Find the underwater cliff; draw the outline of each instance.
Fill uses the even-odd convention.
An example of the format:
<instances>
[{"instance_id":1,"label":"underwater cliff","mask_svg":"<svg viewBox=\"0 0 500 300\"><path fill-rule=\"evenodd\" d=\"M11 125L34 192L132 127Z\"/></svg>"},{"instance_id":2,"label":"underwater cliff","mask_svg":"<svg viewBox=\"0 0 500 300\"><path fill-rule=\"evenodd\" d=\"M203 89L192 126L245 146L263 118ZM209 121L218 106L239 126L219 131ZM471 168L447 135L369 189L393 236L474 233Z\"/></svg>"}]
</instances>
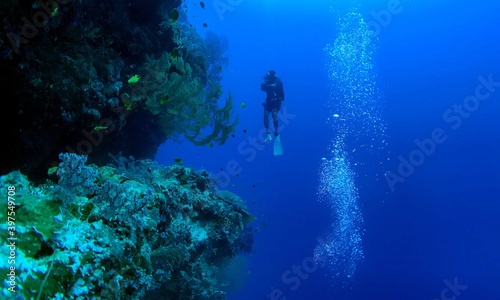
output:
<instances>
[{"instance_id":1,"label":"underwater cliff","mask_svg":"<svg viewBox=\"0 0 500 300\"><path fill-rule=\"evenodd\" d=\"M9 0L0 2L2 34L0 38L0 67L4 74L0 87L4 95L4 113L11 120L1 127L5 143L0 144L3 159L0 168L2 192L7 200L0 212L2 238L0 272L4 273L2 296L25 299L225 299L224 269L237 254L252 251L251 217L242 199L229 192L216 190L216 184L206 171L196 171L178 162L171 166L161 166L152 161L159 146L166 140L187 140L198 146L223 145L238 124L238 116L234 115L231 94L219 106L223 91L220 74L227 61L224 39L212 33L200 36L186 18L187 5L178 0L85 1L53 0L28 2Z\"/></svg>"},{"instance_id":2,"label":"underwater cliff","mask_svg":"<svg viewBox=\"0 0 500 300\"><path fill-rule=\"evenodd\" d=\"M222 37L209 32L202 38L186 18L187 6L179 0L147 0L89 1L51 0L25 3L20 1L10 0L0 2L0 17L3 21L0 39L0 67L5 76L0 85L5 101L3 108L10 119L2 128L2 135L8 143L2 143L0 150L8 158L0 167L0 175L19 169L32 180L43 183L47 169L56 165L59 153L69 152L89 156L89 162L105 165L108 161L108 154L130 156L140 159L152 159L160 145L166 140L186 139L197 145L209 146L224 144L238 122L238 116L234 115L231 94L218 106L224 92L220 83L222 70L228 60L225 54L226 43Z\"/></svg>"},{"instance_id":3,"label":"underwater cliff","mask_svg":"<svg viewBox=\"0 0 500 300\"><path fill-rule=\"evenodd\" d=\"M11 264L5 259L0 260L0 273L7 274L14 265L15 294L21 299L140 299L154 295L160 299L225 299L224 284L219 279L225 267L236 254L252 251L252 230L248 225L253 219L242 200L231 192L214 190L214 183L205 171L197 172L181 165L162 167L151 161L120 158L115 160L114 166L99 167L86 164L86 157L73 154L60 154L61 163L57 169L58 184L50 180L38 186L31 184L24 175L16 171L1 177L1 185L11 191L14 208L0 211L0 219L5 220L9 214L11 223L4 222L0 225L2 232L11 232L10 240L3 240L0 248L1 256L15 261ZM13 296L7 275L2 292L4 296Z\"/></svg>"}]
</instances>

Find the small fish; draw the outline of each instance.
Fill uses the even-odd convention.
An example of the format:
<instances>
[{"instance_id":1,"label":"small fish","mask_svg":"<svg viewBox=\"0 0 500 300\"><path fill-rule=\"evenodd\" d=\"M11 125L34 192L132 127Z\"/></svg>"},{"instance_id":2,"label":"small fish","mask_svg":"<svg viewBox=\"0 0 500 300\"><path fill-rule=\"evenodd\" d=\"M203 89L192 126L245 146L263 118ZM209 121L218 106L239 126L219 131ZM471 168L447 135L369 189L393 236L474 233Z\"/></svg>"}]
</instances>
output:
<instances>
[{"instance_id":1,"label":"small fish","mask_svg":"<svg viewBox=\"0 0 500 300\"><path fill-rule=\"evenodd\" d=\"M167 94L168 95L164 95L160 100L160 104L163 104L167 102L169 98L169 95Z\"/></svg>"},{"instance_id":2,"label":"small fish","mask_svg":"<svg viewBox=\"0 0 500 300\"><path fill-rule=\"evenodd\" d=\"M141 77L141 76L136 74L132 76L128 81L129 84L134 84L138 82Z\"/></svg>"},{"instance_id":3,"label":"small fish","mask_svg":"<svg viewBox=\"0 0 500 300\"><path fill-rule=\"evenodd\" d=\"M240 104L241 108L246 108L246 103L243 102Z\"/></svg>"},{"instance_id":4,"label":"small fish","mask_svg":"<svg viewBox=\"0 0 500 300\"><path fill-rule=\"evenodd\" d=\"M247 130L245 129L244 128L243 133L247 133Z\"/></svg>"},{"instance_id":5,"label":"small fish","mask_svg":"<svg viewBox=\"0 0 500 300\"><path fill-rule=\"evenodd\" d=\"M123 183L130 180L130 178L124 177L120 180L120 184L124 184Z\"/></svg>"},{"instance_id":6,"label":"small fish","mask_svg":"<svg viewBox=\"0 0 500 300\"><path fill-rule=\"evenodd\" d=\"M125 92L122 96L122 101L124 105L125 108L130 111L134 107L132 107L134 103L133 102L130 96L126 93Z\"/></svg>"},{"instance_id":7,"label":"small fish","mask_svg":"<svg viewBox=\"0 0 500 300\"><path fill-rule=\"evenodd\" d=\"M266 222L262 222L262 227L265 228L266 228L267 225Z\"/></svg>"},{"instance_id":8,"label":"small fish","mask_svg":"<svg viewBox=\"0 0 500 300\"><path fill-rule=\"evenodd\" d=\"M48 175L51 175L55 173L56 171L57 173L58 167L59 166L56 166L52 167L48 169Z\"/></svg>"},{"instance_id":9,"label":"small fish","mask_svg":"<svg viewBox=\"0 0 500 300\"><path fill-rule=\"evenodd\" d=\"M208 26L208 24L206 23L201 24L203 25L203 27L207 28Z\"/></svg>"},{"instance_id":10,"label":"small fish","mask_svg":"<svg viewBox=\"0 0 500 300\"><path fill-rule=\"evenodd\" d=\"M179 12L175 7L169 14L169 16L172 22L176 22L178 20L179 16Z\"/></svg>"},{"instance_id":11,"label":"small fish","mask_svg":"<svg viewBox=\"0 0 500 300\"><path fill-rule=\"evenodd\" d=\"M219 66L218 69L220 71L222 71L222 66Z\"/></svg>"},{"instance_id":12,"label":"small fish","mask_svg":"<svg viewBox=\"0 0 500 300\"><path fill-rule=\"evenodd\" d=\"M183 160L180 158L174 158L174 162L176 162L178 164L183 164Z\"/></svg>"},{"instance_id":13,"label":"small fish","mask_svg":"<svg viewBox=\"0 0 500 300\"><path fill-rule=\"evenodd\" d=\"M95 126L93 130L96 131L100 131L108 129L108 126Z\"/></svg>"},{"instance_id":14,"label":"small fish","mask_svg":"<svg viewBox=\"0 0 500 300\"><path fill-rule=\"evenodd\" d=\"M170 55L172 59L177 59L179 56L179 52L178 48L174 48L171 53Z\"/></svg>"},{"instance_id":15,"label":"small fish","mask_svg":"<svg viewBox=\"0 0 500 300\"><path fill-rule=\"evenodd\" d=\"M205 3L202 1L200 1L200 5L202 9L203 8L204 10L205 6Z\"/></svg>"},{"instance_id":16,"label":"small fish","mask_svg":"<svg viewBox=\"0 0 500 300\"><path fill-rule=\"evenodd\" d=\"M235 134L230 135L234 138L235 138Z\"/></svg>"}]
</instances>

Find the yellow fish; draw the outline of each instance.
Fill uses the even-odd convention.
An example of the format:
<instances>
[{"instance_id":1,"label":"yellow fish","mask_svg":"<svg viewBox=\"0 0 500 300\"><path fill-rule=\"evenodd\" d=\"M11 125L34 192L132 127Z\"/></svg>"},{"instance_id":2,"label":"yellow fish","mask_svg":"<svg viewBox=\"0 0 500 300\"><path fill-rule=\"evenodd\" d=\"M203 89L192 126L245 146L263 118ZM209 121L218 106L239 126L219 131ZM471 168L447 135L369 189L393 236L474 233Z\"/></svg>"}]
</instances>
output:
<instances>
[{"instance_id":1,"label":"yellow fish","mask_svg":"<svg viewBox=\"0 0 500 300\"><path fill-rule=\"evenodd\" d=\"M180 14L179 15L179 11L175 8L169 13L169 16L172 22L178 21L176 20L178 19Z\"/></svg>"},{"instance_id":2,"label":"yellow fish","mask_svg":"<svg viewBox=\"0 0 500 300\"><path fill-rule=\"evenodd\" d=\"M163 96L160 100L160 104L163 104L167 102L169 98L169 95L167 95Z\"/></svg>"},{"instance_id":3,"label":"yellow fish","mask_svg":"<svg viewBox=\"0 0 500 300\"><path fill-rule=\"evenodd\" d=\"M179 55L179 51L178 48L174 48L171 53L170 55L173 60L177 59Z\"/></svg>"},{"instance_id":4,"label":"yellow fish","mask_svg":"<svg viewBox=\"0 0 500 300\"><path fill-rule=\"evenodd\" d=\"M125 92L122 96L122 100L125 108L130 111L131 109L132 111L132 106L133 102L130 96L126 93Z\"/></svg>"},{"instance_id":5,"label":"yellow fish","mask_svg":"<svg viewBox=\"0 0 500 300\"><path fill-rule=\"evenodd\" d=\"M131 77L128 81L129 84L134 84L138 82L141 77L140 75L135 74L135 75Z\"/></svg>"},{"instance_id":6,"label":"yellow fish","mask_svg":"<svg viewBox=\"0 0 500 300\"><path fill-rule=\"evenodd\" d=\"M48 169L48 175L51 175L57 172L58 168L58 166L55 166Z\"/></svg>"}]
</instances>

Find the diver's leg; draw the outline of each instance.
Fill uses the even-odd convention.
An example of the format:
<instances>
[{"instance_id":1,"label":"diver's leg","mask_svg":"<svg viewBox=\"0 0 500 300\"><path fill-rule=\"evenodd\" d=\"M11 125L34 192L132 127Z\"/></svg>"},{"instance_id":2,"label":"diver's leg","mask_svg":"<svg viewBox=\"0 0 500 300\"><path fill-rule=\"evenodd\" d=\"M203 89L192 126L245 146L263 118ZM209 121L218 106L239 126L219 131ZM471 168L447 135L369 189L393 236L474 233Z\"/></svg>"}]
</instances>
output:
<instances>
[{"instance_id":1,"label":"diver's leg","mask_svg":"<svg viewBox=\"0 0 500 300\"><path fill-rule=\"evenodd\" d=\"M264 109L264 124L266 131L267 135L268 134L270 133L269 128L269 115L270 111L266 109Z\"/></svg>"},{"instance_id":2,"label":"diver's leg","mask_svg":"<svg viewBox=\"0 0 500 300\"><path fill-rule=\"evenodd\" d=\"M278 110L273 110L272 112L272 116L274 128L275 131L274 135L277 136L279 135L278 128Z\"/></svg>"},{"instance_id":3,"label":"diver's leg","mask_svg":"<svg viewBox=\"0 0 500 300\"><path fill-rule=\"evenodd\" d=\"M264 124L266 132L266 137L264 141L264 143L267 143L271 141L272 139L272 137L269 130L269 115L270 111L267 109L265 109L264 112Z\"/></svg>"}]
</instances>

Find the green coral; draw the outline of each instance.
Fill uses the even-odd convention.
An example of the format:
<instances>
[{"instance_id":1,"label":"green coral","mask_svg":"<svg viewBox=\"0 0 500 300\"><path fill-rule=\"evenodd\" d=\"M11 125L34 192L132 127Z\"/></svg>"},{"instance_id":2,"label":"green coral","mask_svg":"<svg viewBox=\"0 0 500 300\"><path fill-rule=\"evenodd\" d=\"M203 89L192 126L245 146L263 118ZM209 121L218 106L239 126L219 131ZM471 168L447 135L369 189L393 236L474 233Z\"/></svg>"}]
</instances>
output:
<instances>
[{"instance_id":1,"label":"green coral","mask_svg":"<svg viewBox=\"0 0 500 300\"><path fill-rule=\"evenodd\" d=\"M238 115L235 120L231 121L232 117L231 113L233 109L233 100L232 95L230 92L224 105L222 108L216 107L211 107L208 115L213 117L208 119L207 115L203 116L197 120L202 129L208 127L212 130L210 133L203 135L201 130L199 129L191 134L189 133L185 133L186 138L196 145L202 146L205 145L210 145L214 141L221 145L225 143L227 139L233 132L239 121Z\"/></svg>"},{"instance_id":2,"label":"green coral","mask_svg":"<svg viewBox=\"0 0 500 300\"><path fill-rule=\"evenodd\" d=\"M229 135L234 131L238 121L238 116L233 117L233 107L232 96L229 92L223 107L218 107L218 102L223 93L220 83L222 66L228 61L223 55L227 45L217 36L213 34L207 36L206 40L202 39L193 28L182 22L163 22L160 27L173 32L173 37L176 47L157 56L146 56L145 61L137 72L142 75L141 81L129 88L130 96L127 95L127 101L126 105L131 106L131 102L141 105L153 114L158 115L157 122L161 129L170 138L176 138L184 136L196 145L211 145L215 142L221 145L225 143Z\"/></svg>"},{"instance_id":3,"label":"green coral","mask_svg":"<svg viewBox=\"0 0 500 300\"><path fill-rule=\"evenodd\" d=\"M154 114L166 113L172 116L176 116L180 114L186 102L192 101L201 96L204 87L198 78L193 77L191 68L189 64L185 63L182 57L173 59L167 51L157 59L147 55L145 62L139 70L140 74L144 74L140 87L133 89L131 94L133 101L140 102L144 101L146 108ZM161 105L162 100L165 95L169 96L167 101ZM164 127L164 131L168 132Z\"/></svg>"},{"instance_id":4,"label":"green coral","mask_svg":"<svg viewBox=\"0 0 500 300\"><path fill-rule=\"evenodd\" d=\"M194 75L192 67L181 57L174 57L166 52L157 59L149 56L139 71L143 76L135 89L131 91L132 102L143 103L146 109L155 115L159 115L159 125L169 137L174 138L182 134L196 145L209 145L215 142L221 145L225 143L229 135L233 132L238 122L238 117L232 120L233 103L231 93L226 99L224 107L218 107L217 103L222 94L222 88L218 82L209 79L205 85L200 77Z\"/></svg>"}]
</instances>

